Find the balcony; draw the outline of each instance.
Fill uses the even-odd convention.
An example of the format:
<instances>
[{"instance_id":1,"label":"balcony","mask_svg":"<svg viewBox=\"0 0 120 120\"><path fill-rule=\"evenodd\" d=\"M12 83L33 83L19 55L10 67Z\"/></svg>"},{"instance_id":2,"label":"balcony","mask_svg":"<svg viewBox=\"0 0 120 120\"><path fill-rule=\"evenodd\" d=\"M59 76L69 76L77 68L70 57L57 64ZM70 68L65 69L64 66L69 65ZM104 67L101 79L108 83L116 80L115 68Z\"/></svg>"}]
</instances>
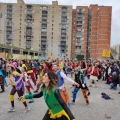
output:
<instances>
[{"instance_id":1,"label":"balcony","mask_svg":"<svg viewBox=\"0 0 120 120\"><path fill-rule=\"evenodd\" d=\"M68 27L65 26L61 26L61 29L66 29Z\"/></svg>"},{"instance_id":2,"label":"balcony","mask_svg":"<svg viewBox=\"0 0 120 120\"><path fill-rule=\"evenodd\" d=\"M8 15L7 13L7 18L12 18L12 15Z\"/></svg>"},{"instance_id":3,"label":"balcony","mask_svg":"<svg viewBox=\"0 0 120 120\"><path fill-rule=\"evenodd\" d=\"M61 38L60 40L61 42L65 42L66 41L66 37L65 39Z\"/></svg>"},{"instance_id":4,"label":"balcony","mask_svg":"<svg viewBox=\"0 0 120 120\"><path fill-rule=\"evenodd\" d=\"M26 41L26 46L31 46L31 42L30 41Z\"/></svg>"},{"instance_id":5,"label":"balcony","mask_svg":"<svg viewBox=\"0 0 120 120\"><path fill-rule=\"evenodd\" d=\"M42 32L47 32L47 29L41 29Z\"/></svg>"},{"instance_id":6,"label":"balcony","mask_svg":"<svg viewBox=\"0 0 120 120\"><path fill-rule=\"evenodd\" d=\"M41 28L47 29L47 25L45 26L46 25L42 25Z\"/></svg>"},{"instance_id":7,"label":"balcony","mask_svg":"<svg viewBox=\"0 0 120 120\"><path fill-rule=\"evenodd\" d=\"M65 14L61 14L61 16L66 17L67 17L67 13Z\"/></svg>"},{"instance_id":8,"label":"balcony","mask_svg":"<svg viewBox=\"0 0 120 120\"><path fill-rule=\"evenodd\" d=\"M82 31L82 27L78 28L77 27L77 31Z\"/></svg>"},{"instance_id":9,"label":"balcony","mask_svg":"<svg viewBox=\"0 0 120 120\"><path fill-rule=\"evenodd\" d=\"M83 17L79 17L78 16L77 21L83 21Z\"/></svg>"},{"instance_id":10,"label":"balcony","mask_svg":"<svg viewBox=\"0 0 120 120\"><path fill-rule=\"evenodd\" d=\"M25 12L27 15L31 15L35 12L32 10L25 10Z\"/></svg>"},{"instance_id":11,"label":"balcony","mask_svg":"<svg viewBox=\"0 0 120 120\"><path fill-rule=\"evenodd\" d=\"M61 37L65 37L67 36L62 34Z\"/></svg>"},{"instance_id":12,"label":"balcony","mask_svg":"<svg viewBox=\"0 0 120 120\"><path fill-rule=\"evenodd\" d=\"M81 49L78 49L78 47L75 51L76 54L80 54L81 53Z\"/></svg>"},{"instance_id":13,"label":"balcony","mask_svg":"<svg viewBox=\"0 0 120 120\"><path fill-rule=\"evenodd\" d=\"M32 30L31 32L29 31L30 32L26 31L26 36L32 36Z\"/></svg>"},{"instance_id":14,"label":"balcony","mask_svg":"<svg viewBox=\"0 0 120 120\"><path fill-rule=\"evenodd\" d=\"M48 16L46 15L42 15L42 19L48 19Z\"/></svg>"},{"instance_id":15,"label":"balcony","mask_svg":"<svg viewBox=\"0 0 120 120\"><path fill-rule=\"evenodd\" d=\"M80 43L76 43L76 46L80 46L84 44L82 42Z\"/></svg>"},{"instance_id":16,"label":"balcony","mask_svg":"<svg viewBox=\"0 0 120 120\"><path fill-rule=\"evenodd\" d=\"M8 12L7 10L7 15L12 15L12 12Z\"/></svg>"},{"instance_id":17,"label":"balcony","mask_svg":"<svg viewBox=\"0 0 120 120\"><path fill-rule=\"evenodd\" d=\"M6 27L6 31L12 31L12 25L10 28L10 25L8 29L8 27Z\"/></svg>"},{"instance_id":18,"label":"balcony","mask_svg":"<svg viewBox=\"0 0 120 120\"><path fill-rule=\"evenodd\" d=\"M12 22L7 22L6 26L12 26Z\"/></svg>"},{"instance_id":19,"label":"balcony","mask_svg":"<svg viewBox=\"0 0 120 120\"><path fill-rule=\"evenodd\" d=\"M26 45L26 49L31 49L31 45Z\"/></svg>"},{"instance_id":20,"label":"balcony","mask_svg":"<svg viewBox=\"0 0 120 120\"><path fill-rule=\"evenodd\" d=\"M8 5L7 8L7 9L12 10L13 8L13 6L12 5Z\"/></svg>"},{"instance_id":21,"label":"balcony","mask_svg":"<svg viewBox=\"0 0 120 120\"><path fill-rule=\"evenodd\" d=\"M42 11L42 15L47 15L49 13L46 11Z\"/></svg>"},{"instance_id":22,"label":"balcony","mask_svg":"<svg viewBox=\"0 0 120 120\"><path fill-rule=\"evenodd\" d=\"M7 39L6 44L12 44L12 40L8 40Z\"/></svg>"},{"instance_id":23,"label":"balcony","mask_svg":"<svg viewBox=\"0 0 120 120\"><path fill-rule=\"evenodd\" d=\"M66 33L68 31L65 30L61 30L61 33Z\"/></svg>"},{"instance_id":24,"label":"balcony","mask_svg":"<svg viewBox=\"0 0 120 120\"><path fill-rule=\"evenodd\" d=\"M41 32L41 36L47 36L47 34L42 34Z\"/></svg>"},{"instance_id":25,"label":"balcony","mask_svg":"<svg viewBox=\"0 0 120 120\"><path fill-rule=\"evenodd\" d=\"M67 12L67 8L65 9L61 9L62 12Z\"/></svg>"},{"instance_id":26,"label":"balcony","mask_svg":"<svg viewBox=\"0 0 120 120\"><path fill-rule=\"evenodd\" d=\"M82 34L76 34L76 37L82 37Z\"/></svg>"},{"instance_id":27,"label":"balcony","mask_svg":"<svg viewBox=\"0 0 120 120\"><path fill-rule=\"evenodd\" d=\"M77 13L83 13L84 10L83 9L79 9L78 8Z\"/></svg>"},{"instance_id":28,"label":"balcony","mask_svg":"<svg viewBox=\"0 0 120 120\"><path fill-rule=\"evenodd\" d=\"M49 22L46 20L42 20L41 23L47 24Z\"/></svg>"},{"instance_id":29,"label":"balcony","mask_svg":"<svg viewBox=\"0 0 120 120\"><path fill-rule=\"evenodd\" d=\"M28 20L32 20L32 16L26 16L27 21Z\"/></svg>"},{"instance_id":30,"label":"balcony","mask_svg":"<svg viewBox=\"0 0 120 120\"><path fill-rule=\"evenodd\" d=\"M26 37L27 42L28 41L32 41L32 38L30 37Z\"/></svg>"},{"instance_id":31,"label":"balcony","mask_svg":"<svg viewBox=\"0 0 120 120\"><path fill-rule=\"evenodd\" d=\"M32 23L26 23L26 27L32 27Z\"/></svg>"},{"instance_id":32,"label":"balcony","mask_svg":"<svg viewBox=\"0 0 120 120\"><path fill-rule=\"evenodd\" d=\"M41 43L41 47L43 45L45 45L48 43L46 41L42 41Z\"/></svg>"},{"instance_id":33,"label":"balcony","mask_svg":"<svg viewBox=\"0 0 120 120\"><path fill-rule=\"evenodd\" d=\"M46 7L42 7L42 11L48 11L48 8Z\"/></svg>"},{"instance_id":34,"label":"balcony","mask_svg":"<svg viewBox=\"0 0 120 120\"><path fill-rule=\"evenodd\" d=\"M44 37L41 37L41 41L47 41L47 38L46 37L42 38Z\"/></svg>"}]
</instances>

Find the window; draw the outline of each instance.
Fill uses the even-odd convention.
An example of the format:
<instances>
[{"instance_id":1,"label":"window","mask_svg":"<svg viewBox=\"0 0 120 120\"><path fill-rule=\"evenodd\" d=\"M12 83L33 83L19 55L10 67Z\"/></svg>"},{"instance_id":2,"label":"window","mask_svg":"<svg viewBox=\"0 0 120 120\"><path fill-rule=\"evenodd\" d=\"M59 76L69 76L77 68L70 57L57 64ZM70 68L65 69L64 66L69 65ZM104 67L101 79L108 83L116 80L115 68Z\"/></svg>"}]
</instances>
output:
<instances>
[{"instance_id":1,"label":"window","mask_svg":"<svg viewBox=\"0 0 120 120\"><path fill-rule=\"evenodd\" d=\"M19 43L19 46L21 46L21 43Z\"/></svg>"},{"instance_id":2,"label":"window","mask_svg":"<svg viewBox=\"0 0 120 120\"><path fill-rule=\"evenodd\" d=\"M21 26L21 21L20 24Z\"/></svg>"},{"instance_id":3,"label":"window","mask_svg":"<svg viewBox=\"0 0 120 120\"><path fill-rule=\"evenodd\" d=\"M19 39L19 42L21 42L21 39Z\"/></svg>"},{"instance_id":4,"label":"window","mask_svg":"<svg viewBox=\"0 0 120 120\"><path fill-rule=\"evenodd\" d=\"M53 39L53 36L50 38Z\"/></svg>"},{"instance_id":5,"label":"window","mask_svg":"<svg viewBox=\"0 0 120 120\"><path fill-rule=\"evenodd\" d=\"M21 38L21 35L19 35L19 38Z\"/></svg>"},{"instance_id":6,"label":"window","mask_svg":"<svg viewBox=\"0 0 120 120\"><path fill-rule=\"evenodd\" d=\"M53 32L53 27L52 30Z\"/></svg>"},{"instance_id":7,"label":"window","mask_svg":"<svg viewBox=\"0 0 120 120\"><path fill-rule=\"evenodd\" d=\"M20 14L20 18L22 15L23 14Z\"/></svg>"},{"instance_id":8,"label":"window","mask_svg":"<svg viewBox=\"0 0 120 120\"><path fill-rule=\"evenodd\" d=\"M19 7L22 8L22 6Z\"/></svg>"},{"instance_id":9,"label":"window","mask_svg":"<svg viewBox=\"0 0 120 120\"><path fill-rule=\"evenodd\" d=\"M54 18L53 14L52 17L53 18Z\"/></svg>"},{"instance_id":10,"label":"window","mask_svg":"<svg viewBox=\"0 0 120 120\"><path fill-rule=\"evenodd\" d=\"M52 26L53 28L53 23Z\"/></svg>"},{"instance_id":11,"label":"window","mask_svg":"<svg viewBox=\"0 0 120 120\"><path fill-rule=\"evenodd\" d=\"M21 17L20 20L21 22Z\"/></svg>"},{"instance_id":12,"label":"window","mask_svg":"<svg viewBox=\"0 0 120 120\"><path fill-rule=\"evenodd\" d=\"M51 21L54 22L54 20Z\"/></svg>"},{"instance_id":13,"label":"window","mask_svg":"<svg viewBox=\"0 0 120 120\"><path fill-rule=\"evenodd\" d=\"M53 31L52 34L53 36Z\"/></svg>"},{"instance_id":14,"label":"window","mask_svg":"<svg viewBox=\"0 0 120 120\"><path fill-rule=\"evenodd\" d=\"M21 31L19 31L20 33L21 35Z\"/></svg>"}]
</instances>

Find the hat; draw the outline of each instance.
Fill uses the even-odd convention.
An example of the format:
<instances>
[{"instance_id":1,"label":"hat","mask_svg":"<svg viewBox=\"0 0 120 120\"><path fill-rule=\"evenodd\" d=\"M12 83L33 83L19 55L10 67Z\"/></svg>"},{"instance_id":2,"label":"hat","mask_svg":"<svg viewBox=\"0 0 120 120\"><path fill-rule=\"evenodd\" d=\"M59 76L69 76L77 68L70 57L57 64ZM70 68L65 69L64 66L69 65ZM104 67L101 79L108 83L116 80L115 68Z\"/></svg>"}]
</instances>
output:
<instances>
[{"instance_id":1,"label":"hat","mask_svg":"<svg viewBox=\"0 0 120 120\"><path fill-rule=\"evenodd\" d=\"M17 68L17 64L18 63L14 62L10 64L12 65L11 66L15 68Z\"/></svg>"}]
</instances>

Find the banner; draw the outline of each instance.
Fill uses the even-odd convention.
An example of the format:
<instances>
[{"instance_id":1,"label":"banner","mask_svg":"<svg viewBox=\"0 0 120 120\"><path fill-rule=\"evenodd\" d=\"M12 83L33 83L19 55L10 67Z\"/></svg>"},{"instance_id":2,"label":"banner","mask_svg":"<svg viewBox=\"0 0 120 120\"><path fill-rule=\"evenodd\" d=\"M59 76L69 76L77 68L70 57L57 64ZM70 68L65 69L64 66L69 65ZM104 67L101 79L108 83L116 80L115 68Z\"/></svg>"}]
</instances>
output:
<instances>
[{"instance_id":1,"label":"banner","mask_svg":"<svg viewBox=\"0 0 120 120\"><path fill-rule=\"evenodd\" d=\"M110 57L110 50L103 50L102 57Z\"/></svg>"}]
</instances>

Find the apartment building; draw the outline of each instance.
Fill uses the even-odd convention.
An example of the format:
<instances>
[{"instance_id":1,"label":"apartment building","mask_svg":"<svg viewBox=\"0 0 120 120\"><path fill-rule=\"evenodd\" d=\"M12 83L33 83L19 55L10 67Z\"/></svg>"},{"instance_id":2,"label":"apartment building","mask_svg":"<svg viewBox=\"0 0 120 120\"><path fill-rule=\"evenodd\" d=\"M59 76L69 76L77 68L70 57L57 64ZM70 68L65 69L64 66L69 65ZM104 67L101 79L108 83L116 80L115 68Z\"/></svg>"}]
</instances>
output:
<instances>
[{"instance_id":1,"label":"apartment building","mask_svg":"<svg viewBox=\"0 0 120 120\"><path fill-rule=\"evenodd\" d=\"M88 7L86 6L77 6L76 9L74 9L72 13L73 13L72 16L72 40L71 45L72 43L71 47L72 45L71 52L71 58L74 58L78 55L85 55L86 57L86 53L87 49L86 51L87 45L86 47L87 43L87 38L88 22Z\"/></svg>"},{"instance_id":2,"label":"apartment building","mask_svg":"<svg viewBox=\"0 0 120 120\"><path fill-rule=\"evenodd\" d=\"M48 5L44 4L45 5L39 4L27 4L22 0L17 0L17 3L0 3L0 13L2 13L2 18L0 18L0 30L2 30L0 36L0 43L7 45L11 45L22 48L27 49L39 51L41 51L42 55L46 57L48 57L52 56L55 58L62 58L60 59L66 58L70 58L71 44L71 32L72 12L72 6L70 6L58 5L58 1L54 1L53 0L52 5Z\"/></svg>"},{"instance_id":3,"label":"apartment building","mask_svg":"<svg viewBox=\"0 0 120 120\"><path fill-rule=\"evenodd\" d=\"M89 58L94 59L102 59L102 54L103 50L110 49L111 33L111 25L112 7L110 6L99 6L96 4L94 5L90 5L89 7L85 6L77 6L72 12L72 33L73 33L71 37L72 37L71 47L72 45L71 52L71 58L75 58L77 54L78 55L84 55L84 58L89 59Z\"/></svg>"},{"instance_id":4,"label":"apartment building","mask_svg":"<svg viewBox=\"0 0 120 120\"><path fill-rule=\"evenodd\" d=\"M111 47L111 53L113 57L113 59L118 60L120 60L120 44L116 45L115 45Z\"/></svg>"}]
</instances>

